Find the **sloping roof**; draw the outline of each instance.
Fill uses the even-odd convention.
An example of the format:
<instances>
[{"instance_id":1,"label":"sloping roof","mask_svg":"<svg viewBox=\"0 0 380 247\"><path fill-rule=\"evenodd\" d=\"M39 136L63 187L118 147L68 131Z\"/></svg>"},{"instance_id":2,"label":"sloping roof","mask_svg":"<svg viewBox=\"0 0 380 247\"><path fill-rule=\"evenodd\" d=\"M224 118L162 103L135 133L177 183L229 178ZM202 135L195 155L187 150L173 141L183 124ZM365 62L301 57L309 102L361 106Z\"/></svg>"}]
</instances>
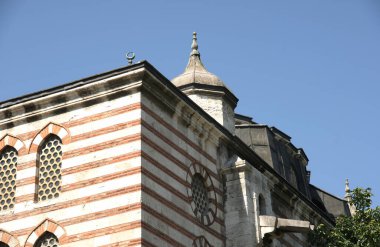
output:
<instances>
[{"instance_id":1,"label":"sloping roof","mask_svg":"<svg viewBox=\"0 0 380 247\"><path fill-rule=\"evenodd\" d=\"M226 87L222 80L221 80L215 75L209 72L205 67L202 62L200 57L200 53L198 50L198 46L196 33L194 31L193 35L192 50L190 54L189 60L184 72L173 79L172 80L173 84L178 87L182 87L186 85L195 83L205 85L224 87Z\"/></svg>"}]
</instances>

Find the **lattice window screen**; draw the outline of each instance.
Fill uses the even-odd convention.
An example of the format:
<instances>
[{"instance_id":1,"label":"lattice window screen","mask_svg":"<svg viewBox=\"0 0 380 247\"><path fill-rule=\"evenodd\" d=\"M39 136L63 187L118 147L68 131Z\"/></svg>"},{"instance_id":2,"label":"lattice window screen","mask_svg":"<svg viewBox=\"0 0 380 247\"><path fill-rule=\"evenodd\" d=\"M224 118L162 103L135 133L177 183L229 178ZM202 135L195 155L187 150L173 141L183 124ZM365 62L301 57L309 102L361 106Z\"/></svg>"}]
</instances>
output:
<instances>
[{"instance_id":1,"label":"lattice window screen","mask_svg":"<svg viewBox=\"0 0 380 247\"><path fill-rule=\"evenodd\" d=\"M209 202L208 196L208 192L203 180L203 177L199 174L198 173L193 176L191 186L193 197L193 199L195 203L197 211L201 213L202 214L206 214L208 210L208 200Z\"/></svg>"},{"instance_id":2,"label":"lattice window screen","mask_svg":"<svg viewBox=\"0 0 380 247\"><path fill-rule=\"evenodd\" d=\"M34 245L34 247L59 247L59 243L57 237L53 234L49 232L46 232L40 237Z\"/></svg>"},{"instance_id":3,"label":"lattice window screen","mask_svg":"<svg viewBox=\"0 0 380 247\"><path fill-rule=\"evenodd\" d=\"M61 190L61 177L62 155L62 143L58 136L53 135L49 135L43 143L40 148L39 155L39 174L38 187L37 191L38 201L43 201L59 197Z\"/></svg>"},{"instance_id":4,"label":"lattice window screen","mask_svg":"<svg viewBox=\"0 0 380 247\"><path fill-rule=\"evenodd\" d=\"M16 181L17 167L17 161L18 159L17 152L14 148L8 146L8 147L4 148L0 155L0 211L4 211L9 209L13 209L15 204Z\"/></svg>"}]
</instances>

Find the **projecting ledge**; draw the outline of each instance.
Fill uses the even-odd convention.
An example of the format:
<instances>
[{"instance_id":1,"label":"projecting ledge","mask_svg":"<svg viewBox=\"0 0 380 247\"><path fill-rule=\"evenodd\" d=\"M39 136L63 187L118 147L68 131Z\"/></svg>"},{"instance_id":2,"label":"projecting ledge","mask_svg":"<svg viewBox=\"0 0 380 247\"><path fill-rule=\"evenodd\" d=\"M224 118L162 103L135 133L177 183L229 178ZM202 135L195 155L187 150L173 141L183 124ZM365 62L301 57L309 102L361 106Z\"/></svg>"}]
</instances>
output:
<instances>
[{"instance_id":1,"label":"projecting ledge","mask_svg":"<svg viewBox=\"0 0 380 247\"><path fill-rule=\"evenodd\" d=\"M293 232L298 233L307 232L314 229L314 225L311 225L309 221L305 221L289 219L279 218L274 216L262 215L260 218L261 237L264 238L264 237L273 239L274 238L278 238L282 237L284 233Z\"/></svg>"}]
</instances>

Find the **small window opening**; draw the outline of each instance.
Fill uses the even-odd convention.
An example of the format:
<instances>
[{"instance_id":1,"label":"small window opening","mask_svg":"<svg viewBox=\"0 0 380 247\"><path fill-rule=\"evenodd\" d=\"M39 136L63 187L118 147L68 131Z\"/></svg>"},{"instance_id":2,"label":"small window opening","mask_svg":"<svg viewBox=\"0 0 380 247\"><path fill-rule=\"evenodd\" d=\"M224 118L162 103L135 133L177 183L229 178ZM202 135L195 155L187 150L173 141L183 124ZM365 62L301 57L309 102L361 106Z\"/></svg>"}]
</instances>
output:
<instances>
[{"instance_id":1,"label":"small window opening","mask_svg":"<svg viewBox=\"0 0 380 247\"><path fill-rule=\"evenodd\" d=\"M266 205L264 197L260 194L259 197L259 211L260 215L266 215L267 211L266 213Z\"/></svg>"}]
</instances>

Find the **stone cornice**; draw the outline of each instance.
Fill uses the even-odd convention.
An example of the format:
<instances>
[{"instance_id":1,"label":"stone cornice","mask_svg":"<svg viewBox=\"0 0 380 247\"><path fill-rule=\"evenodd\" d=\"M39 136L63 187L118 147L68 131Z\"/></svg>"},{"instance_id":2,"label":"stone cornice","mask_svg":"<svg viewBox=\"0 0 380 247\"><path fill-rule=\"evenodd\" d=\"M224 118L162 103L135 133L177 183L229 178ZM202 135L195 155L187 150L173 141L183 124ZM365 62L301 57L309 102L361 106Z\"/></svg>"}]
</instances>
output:
<instances>
[{"instance_id":1,"label":"stone cornice","mask_svg":"<svg viewBox=\"0 0 380 247\"><path fill-rule=\"evenodd\" d=\"M57 114L86 105L95 104L113 98L121 97L131 91L135 90L142 85L141 79L143 75L143 68L136 67L132 70L128 67L121 71L117 70L99 75L99 77L91 77L50 89L0 103L0 129L8 128L41 119L45 116Z\"/></svg>"},{"instance_id":2,"label":"stone cornice","mask_svg":"<svg viewBox=\"0 0 380 247\"><path fill-rule=\"evenodd\" d=\"M237 107L238 98L227 88L223 86L218 86L201 84L197 83L192 83L179 87L179 89L187 95L192 94L196 94L213 95L220 96L226 99L226 101L230 103L233 108Z\"/></svg>"}]
</instances>

